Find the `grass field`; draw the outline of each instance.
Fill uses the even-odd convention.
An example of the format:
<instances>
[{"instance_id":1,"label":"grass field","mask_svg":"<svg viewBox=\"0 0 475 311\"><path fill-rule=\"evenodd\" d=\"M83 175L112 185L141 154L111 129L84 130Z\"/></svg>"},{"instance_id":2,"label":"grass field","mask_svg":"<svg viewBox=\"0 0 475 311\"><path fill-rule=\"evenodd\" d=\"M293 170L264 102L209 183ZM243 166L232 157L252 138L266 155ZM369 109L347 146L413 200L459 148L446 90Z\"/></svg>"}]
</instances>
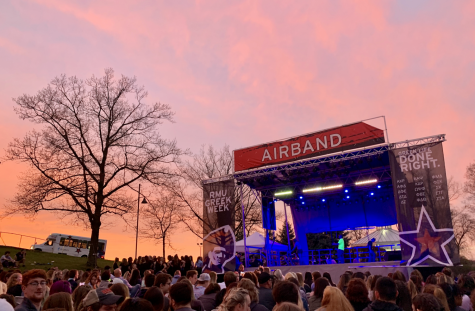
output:
<instances>
[{"instance_id":1,"label":"grass field","mask_svg":"<svg viewBox=\"0 0 475 311\"><path fill-rule=\"evenodd\" d=\"M60 269L73 269L84 270L91 267L86 267L87 258L74 257L66 255L55 254L30 250L26 250L26 254L25 267L18 267L22 272L26 270L35 269L43 269L48 270L51 266L57 267ZM13 247L5 246L0 246L0 255L3 255L7 250L11 252L12 259L21 249ZM114 262L110 260L98 259L97 263L99 267L103 267L107 265L112 266Z\"/></svg>"}]
</instances>

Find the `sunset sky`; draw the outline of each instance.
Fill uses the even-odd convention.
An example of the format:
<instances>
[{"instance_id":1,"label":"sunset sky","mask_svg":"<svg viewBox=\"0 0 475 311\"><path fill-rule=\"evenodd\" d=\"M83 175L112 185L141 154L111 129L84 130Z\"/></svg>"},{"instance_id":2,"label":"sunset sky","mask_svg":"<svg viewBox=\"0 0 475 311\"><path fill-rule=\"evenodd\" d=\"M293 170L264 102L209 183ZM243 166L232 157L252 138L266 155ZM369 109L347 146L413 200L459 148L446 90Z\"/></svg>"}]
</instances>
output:
<instances>
[{"instance_id":1,"label":"sunset sky","mask_svg":"<svg viewBox=\"0 0 475 311\"><path fill-rule=\"evenodd\" d=\"M32 129L32 124L16 117L12 99L25 93L34 94L61 73L85 78L101 74L109 66L119 75L134 76L149 92L148 101L170 104L176 114L176 123L163 125L163 137L177 139L179 146L197 152L203 143L220 148L225 144L235 149L382 115L386 116L389 138L393 142L445 133L448 141L444 144L447 173L463 183L465 167L475 159L475 1L360 1L220 1L12 1L0 1L0 157L10 141ZM54 214L43 213L33 222L17 217L0 221L0 231L18 233L44 238L50 233L55 232L89 236L88 231L62 223ZM124 224L119 223L103 230L100 237L109 241L107 257L134 256L135 232L124 231ZM24 167L14 163L1 163L0 168L0 209L16 190L17 177ZM172 239L177 253L198 255L197 238L190 234L179 232ZM140 242L138 255L161 254L161 248L149 242ZM7 244L18 243L15 239L1 234ZM21 246L30 247L31 240Z\"/></svg>"}]
</instances>

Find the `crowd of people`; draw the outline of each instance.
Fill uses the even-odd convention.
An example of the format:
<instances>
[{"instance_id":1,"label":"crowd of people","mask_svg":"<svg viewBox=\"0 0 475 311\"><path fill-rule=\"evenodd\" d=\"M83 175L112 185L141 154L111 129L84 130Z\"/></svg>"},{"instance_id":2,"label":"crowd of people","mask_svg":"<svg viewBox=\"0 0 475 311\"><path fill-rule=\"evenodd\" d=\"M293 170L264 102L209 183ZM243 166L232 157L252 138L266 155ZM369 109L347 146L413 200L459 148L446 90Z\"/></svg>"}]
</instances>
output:
<instances>
[{"instance_id":1,"label":"crowd of people","mask_svg":"<svg viewBox=\"0 0 475 311\"><path fill-rule=\"evenodd\" d=\"M475 282L472 273L455 277L449 267L424 279L418 270L414 270L408 279L399 270L386 276L348 271L341 275L336 285L328 272L299 273L289 272L284 275L280 269L273 271L268 267L259 267L253 271L231 271L219 276L214 272L202 273L199 258L195 264L192 258L169 257L167 263L158 257L147 256L136 260L116 259L112 267L107 266L102 269L76 270L60 270L53 267L47 271L34 269L22 273L14 268L0 272L0 311L136 311L278 311L468 311L473 311L472 306L475 301Z\"/></svg>"}]
</instances>

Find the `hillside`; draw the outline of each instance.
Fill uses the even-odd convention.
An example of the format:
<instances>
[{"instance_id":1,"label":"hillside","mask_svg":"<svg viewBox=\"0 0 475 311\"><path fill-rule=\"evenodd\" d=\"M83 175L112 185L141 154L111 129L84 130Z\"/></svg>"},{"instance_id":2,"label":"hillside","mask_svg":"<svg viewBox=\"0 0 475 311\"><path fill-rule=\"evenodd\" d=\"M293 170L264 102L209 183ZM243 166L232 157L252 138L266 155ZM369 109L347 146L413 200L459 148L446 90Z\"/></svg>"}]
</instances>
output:
<instances>
[{"instance_id":1,"label":"hillside","mask_svg":"<svg viewBox=\"0 0 475 311\"><path fill-rule=\"evenodd\" d=\"M55 254L49 253L39 252L31 250L26 250L26 258L25 267L18 267L22 272L26 270L35 269L43 269L47 270L53 266L57 267L62 270L63 269L73 269L84 270L88 268L86 265L87 258L74 257L66 255ZM13 259L15 254L19 252L22 249L13 247L5 246L0 246L0 255L4 255L5 251L10 251ZM97 263L99 267L103 267L107 265L112 266L114 262L110 260L98 259Z\"/></svg>"}]
</instances>

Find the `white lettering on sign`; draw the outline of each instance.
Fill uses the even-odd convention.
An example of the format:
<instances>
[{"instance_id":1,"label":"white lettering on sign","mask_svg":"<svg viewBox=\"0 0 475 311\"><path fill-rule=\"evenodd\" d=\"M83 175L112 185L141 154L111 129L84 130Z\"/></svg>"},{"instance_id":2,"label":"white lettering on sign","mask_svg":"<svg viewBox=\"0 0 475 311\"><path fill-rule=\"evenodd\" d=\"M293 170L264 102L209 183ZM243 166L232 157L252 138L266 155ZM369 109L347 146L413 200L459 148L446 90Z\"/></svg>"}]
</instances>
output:
<instances>
[{"instance_id":1,"label":"white lettering on sign","mask_svg":"<svg viewBox=\"0 0 475 311\"><path fill-rule=\"evenodd\" d=\"M437 167L437 159L432 159L432 151L428 148L422 148L419 150L415 150L410 153L406 152L405 155L400 155L399 157L400 167L402 172L408 172L408 171L424 169L435 168Z\"/></svg>"},{"instance_id":2,"label":"white lettering on sign","mask_svg":"<svg viewBox=\"0 0 475 311\"><path fill-rule=\"evenodd\" d=\"M225 190L222 190L218 191L211 191L209 194L210 199L206 200L205 203L206 208L207 206L208 213L216 213L220 212L229 211L229 206L232 204L230 196L227 196L227 191Z\"/></svg>"},{"instance_id":3,"label":"white lettering on sign","mask_svg":"<svg viewBox=\"0 0 475 311\"><path fill-rule=\"evenodd\" d=\"M267 147L264 151L261 162L272 161L272 160L283 159L296 156L310 152L315 152L315 150L319 151L324 149L328 149L329 142L332 149L342 144L342 139L341 135L337 134L332 134L328 137L324 135L322 139L316 138L314 145L310 140L306 140L304 145L301 145L299 142L293 143L289 146L284 145L277 148L273 148L273 152L268 150Z\"/></svg>"}]
</instances>

